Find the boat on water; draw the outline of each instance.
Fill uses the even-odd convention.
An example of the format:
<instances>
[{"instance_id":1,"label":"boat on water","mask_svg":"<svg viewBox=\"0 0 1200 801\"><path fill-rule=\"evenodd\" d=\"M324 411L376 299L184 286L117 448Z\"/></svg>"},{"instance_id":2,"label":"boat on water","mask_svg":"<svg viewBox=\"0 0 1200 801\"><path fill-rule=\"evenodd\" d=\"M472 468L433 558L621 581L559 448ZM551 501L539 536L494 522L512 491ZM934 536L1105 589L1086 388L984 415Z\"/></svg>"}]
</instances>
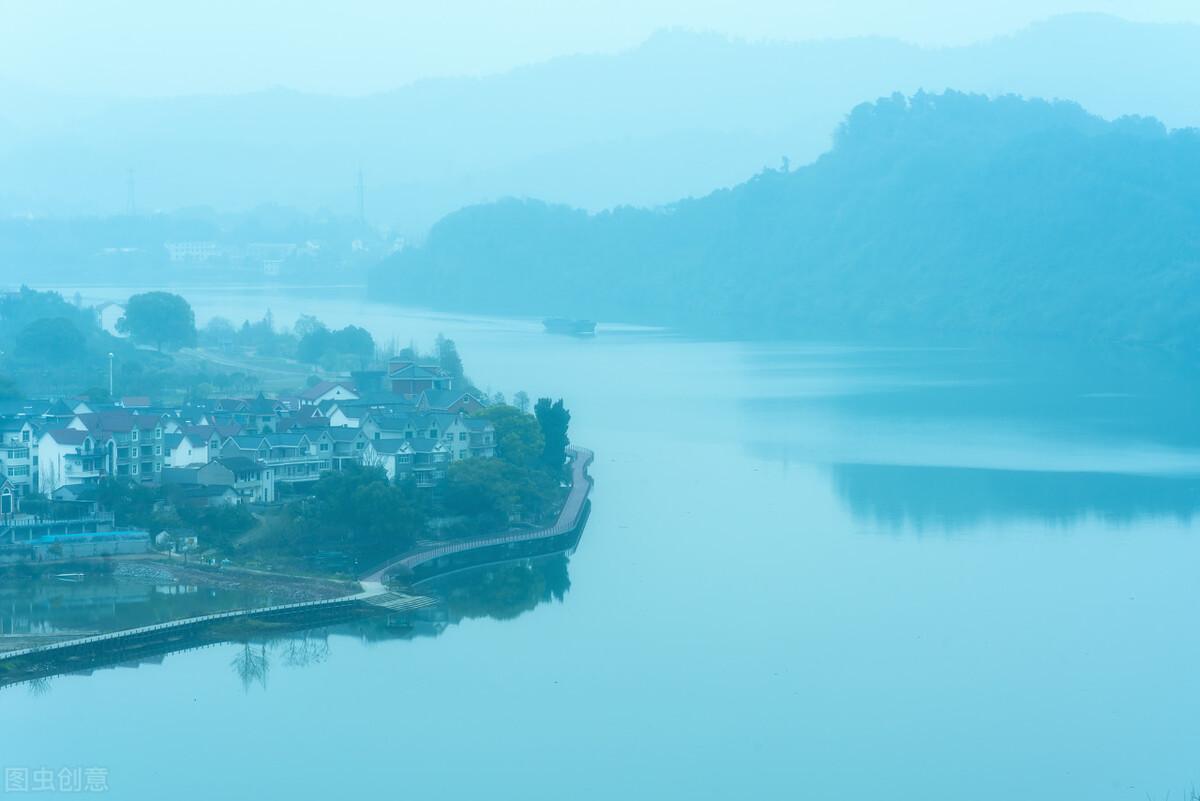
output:
<instances>
[{"instance_id":1,"label":"boat on water","mask_svg":"<svg viewBox=\"0 0 1200 801\"><path fill-rule=\"evenodd\" d=\"M70 573L66 573L56 574L55 577L57 580L75 583L81 582L85 579L85 574L81 572L74 572Z\"/></svg>"},{"instance_id":2,"label":"boat on water","mask_svg":"<svg viewBox=\"0 0 1200 801\"><path fill-rule=\"evenodd\" d=\"M578 336L590 336L595 334L596 323L590 320L563 318L548 318L543 321L546 331L550 333Z\"/></svg>"}]
</instances>

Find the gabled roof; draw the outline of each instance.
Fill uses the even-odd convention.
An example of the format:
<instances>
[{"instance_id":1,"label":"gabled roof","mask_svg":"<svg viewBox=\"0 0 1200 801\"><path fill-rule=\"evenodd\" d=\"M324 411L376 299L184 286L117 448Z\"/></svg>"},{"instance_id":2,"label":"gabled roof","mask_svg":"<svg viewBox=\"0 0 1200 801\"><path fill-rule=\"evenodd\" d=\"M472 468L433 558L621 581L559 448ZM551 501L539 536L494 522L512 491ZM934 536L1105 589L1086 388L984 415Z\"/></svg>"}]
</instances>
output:
<instances>
[{"instance_id":1,"label":"gabled roof","mask_svg":"<svg viewBox=\"0 0 1200 801\"><path fill-rule=\"evenodd\" d=\"M421 406L437 410L447 410L465 398L479 403L479 400L469 393L464 391L427 389L422 392L418 401Z\"/></svg>"},{"instance_id":2,"label":"gabled roof","mask_svg":"<svg viewBox=\"0 0 1200 801\"><path fill-rule=\"evenodd\" d=\"M211 401L210 408L213 412L235 413L247 410L248 406L247 402L243 399L239 398L216 398Z\"/></svg>"},{"instance_id":3,"label":"gabled roof","mask_svg":"<svg viewBox=\"0 0 1200 801\"><path fill-rule=\"evenodd\" d=\"M403 439L382 439L370 441L369 447L377 453L387 455L393 454L406 449L408 441Z\"/></svg>"},{"instance_id":4,"label":"gabled roof","mask_svg":"<svg viewBox=\"0 0 1200 801\"><path fill-rule=\"evenodd\" d=\"M95 432L128 433L134 429L143 430L152 429L160 424L161 418L155 415L141 415L128 411L104 411L80 414L75 416L88 431Z\"/></svg>"},{"instance_id":5,"label":"gabled roof","mask_svg":"<svg viewBox=\"0 0 1200 801\"><path fill-rule=\"evenodd\" d=\"M256 397L246 402L247 409L252 412L258 414L271 414L276 413L285 406L280 400L266 398L261 391Z\"/></svg>"},{"instance_id":6,"label":"gabled roof","mask_svg":"<svg viewBox=\"0 0 1200 801\"><path fill-rule=\"evenodd\" d=\"M240 450L247 451L257 451L263 447L269 447L264 435L235 435L227 438L222 442L222 447L232 444Z\"/></svg>"},{"instance_id":7,"label":"gabled roof","mask_svg":"<svg viewBox=\"0 0 1200 801\"><path fill-rule=\"evenodd\" d=\"M244 457L221 457L213 460L213 461L236 473L243 472L257 471L262 469L262 465L255 460Z\"/></svg>"},{"instance_id":8,"label":"gabled roof","mask_svg":"<svg viewBox=\"0 0 1200 801\"><path fill-rule=\"evenodd\" d=\"M310 438L304 433L290 432L265 433L262 438L272 447L294 447L306 442L311 442Z\"/></svg>"},{"instance_id":9,"label":"gabled roof","mask_svg":"<svg viewBox=\"0 0 1200 801\"><path fill-rule=\"evenodd\" d=\"M334 442L349 442L361 437L365 438L366 436L361 429L343 426L338 427L331 427L322 431L323 434L327 434Z\"/></svg>"},{"instance_id":10,"label":"gabled roof","mask_svg":"<svg viewBox=\"0 0 1200 801\"><path fill-rule=\"evenodd\" d=\"M56 429L48 430L44 435L50 437L59 444L68 445L78 445L82 443L91 436L89 432L75 429Z\"/></svg>"},{"instance_id":11,"label":"gabled roof","mask_svg":"<svg viewBox=\"0 0 1200 801\"><path fill-rule=\"evenodd\" d=\"M357 396L357 392L352 382L346 381L322 381L308 388L299 395L302 400L315 401L319 399L324 395L335 388L340 387L348 392Z\"/></svg>"},{"instance_id":12,"label":"gabled roof","mask_svg":"<svg viewBox=\"0 0 1200 801\"><path fill-rule=\"evenodd\" d=\"M409 362L389 362L388 378L392 380L422 380L445 379L450 377L448 373L438 366L434 365L420 365Z\"/></svg>"}]
</instances>

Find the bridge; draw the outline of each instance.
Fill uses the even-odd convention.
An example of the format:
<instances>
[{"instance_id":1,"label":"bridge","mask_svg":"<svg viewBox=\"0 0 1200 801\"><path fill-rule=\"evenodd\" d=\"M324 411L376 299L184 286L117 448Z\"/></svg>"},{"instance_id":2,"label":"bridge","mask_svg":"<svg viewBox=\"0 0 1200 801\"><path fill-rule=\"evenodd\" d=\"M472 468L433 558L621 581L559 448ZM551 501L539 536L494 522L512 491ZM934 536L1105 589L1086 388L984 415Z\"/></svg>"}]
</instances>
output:
<instances>
[{"instance_id":1,"label":"bridge","mask_svg":"<svg viewBox=\"0 0 1200 801\"><path fill-rule=\"evenodd\" d=\"M40 677L95 668L136 659L147 654L187 650L228 639L230 629L293 630L348 621L365 615L409 612L435 605L438 600L427 596L387 590L385 582L390 575L401 572L413 577L422 566L462 569L451 562L454 557L478 553L510 552L523 546L555 548L565 541L577 538L590 510L588 497L593 482L587 471L594 453L584 448L571 448L572 485L568 497L553 526L477 538L411 552L376 567L360 578L361 592L333 598L222 612L96 635L81 637L0 653L0 686ZM527 554L508 554L508 559Z\"/></svg>"}]
</instances>

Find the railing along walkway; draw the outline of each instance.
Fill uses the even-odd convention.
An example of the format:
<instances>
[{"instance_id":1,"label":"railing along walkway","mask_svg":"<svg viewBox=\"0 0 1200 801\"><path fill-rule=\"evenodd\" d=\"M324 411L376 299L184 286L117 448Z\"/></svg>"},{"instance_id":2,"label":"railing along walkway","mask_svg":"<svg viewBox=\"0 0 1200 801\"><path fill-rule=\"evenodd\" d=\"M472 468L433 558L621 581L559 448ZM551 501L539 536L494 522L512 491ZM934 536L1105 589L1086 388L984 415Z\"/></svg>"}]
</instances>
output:
<instances>
[{"instance_id":1,"label":"railing along walkway","mask_svg":"<svg viewBox=\"0 0 1200 801\"><path fill-rule=\"evenodd\" d=\"M554 525L540 530L518 532L476 539L428 549L407 555L376 568L361 578L362 592L326 599L222 612L63 641L0 653L0 661L36 654L47 653L171 630L179 630L206 623L265 615L279 612L332 606L360 601L392 609L415 609L426 605L422 596L405 596L387 591L382 582L388 573L401 567L408 569L443 556L498 545L548 538L567 533L577 526L591 487L591 479L586 470L593 458L593 452L584 448L572 448L572 489Z\"/></svg>"},{"instance_id":2,"label":"railing along walkway","mask_svg":"<svg viewBox=\"0 0 1200 801\"><path fill-rule=\"evenodd\" d=\"M577 526L593 482L586 470L594 458L593 452L585 448L572 448L568 451L572 457L572 488L554 525L533 531L520 531L468 540L429 548L397 558L373 569L360 579L365 582L382 583L387 575L399 569L411 570L420 565L446 556L494 546L531 541L554 537L571 532Z\"/></svg>"}]
</instances>

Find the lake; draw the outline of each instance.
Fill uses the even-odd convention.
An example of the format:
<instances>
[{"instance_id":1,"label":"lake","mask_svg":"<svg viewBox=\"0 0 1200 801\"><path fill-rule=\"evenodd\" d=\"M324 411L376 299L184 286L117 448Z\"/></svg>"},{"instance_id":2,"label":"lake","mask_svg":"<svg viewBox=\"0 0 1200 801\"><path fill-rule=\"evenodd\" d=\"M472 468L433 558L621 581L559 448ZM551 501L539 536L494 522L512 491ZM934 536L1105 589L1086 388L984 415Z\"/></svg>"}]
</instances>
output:
<instances>
[{"instance_id":1,"label":"lake","mask_svg":"<svg viewBox=\"0 0 1200 801\"><path fill-rule=\"evenodd\" d=\"M592 517L574 554L447 580L450 611L426 632L393 638L352 626L270 646L230 644L168 656L156 663L0 690L0 764L11 767L102 767L113 798L251 798L596 799L867 798L1004 800L1180 798L1200 776L1200 639L1193 621L1200 604L1200 430L1195 369L1171 357L1139 352L1067 353L1045 348L888 348L824 343L703 341L646 328L604 325L592 340L547 335L538 322L450 315L364 303L353 288L322 290L184 290L202 322L215 314L257 320L268 306L279 323L309 312L334 325L363 324L379 339L429 346L437 332L455 338L470 376L492 391L563 397L572 413L571 439L596 450ZM86 298L124 298L128 290L81 289Z\"/></svg>"}]
</instances>

